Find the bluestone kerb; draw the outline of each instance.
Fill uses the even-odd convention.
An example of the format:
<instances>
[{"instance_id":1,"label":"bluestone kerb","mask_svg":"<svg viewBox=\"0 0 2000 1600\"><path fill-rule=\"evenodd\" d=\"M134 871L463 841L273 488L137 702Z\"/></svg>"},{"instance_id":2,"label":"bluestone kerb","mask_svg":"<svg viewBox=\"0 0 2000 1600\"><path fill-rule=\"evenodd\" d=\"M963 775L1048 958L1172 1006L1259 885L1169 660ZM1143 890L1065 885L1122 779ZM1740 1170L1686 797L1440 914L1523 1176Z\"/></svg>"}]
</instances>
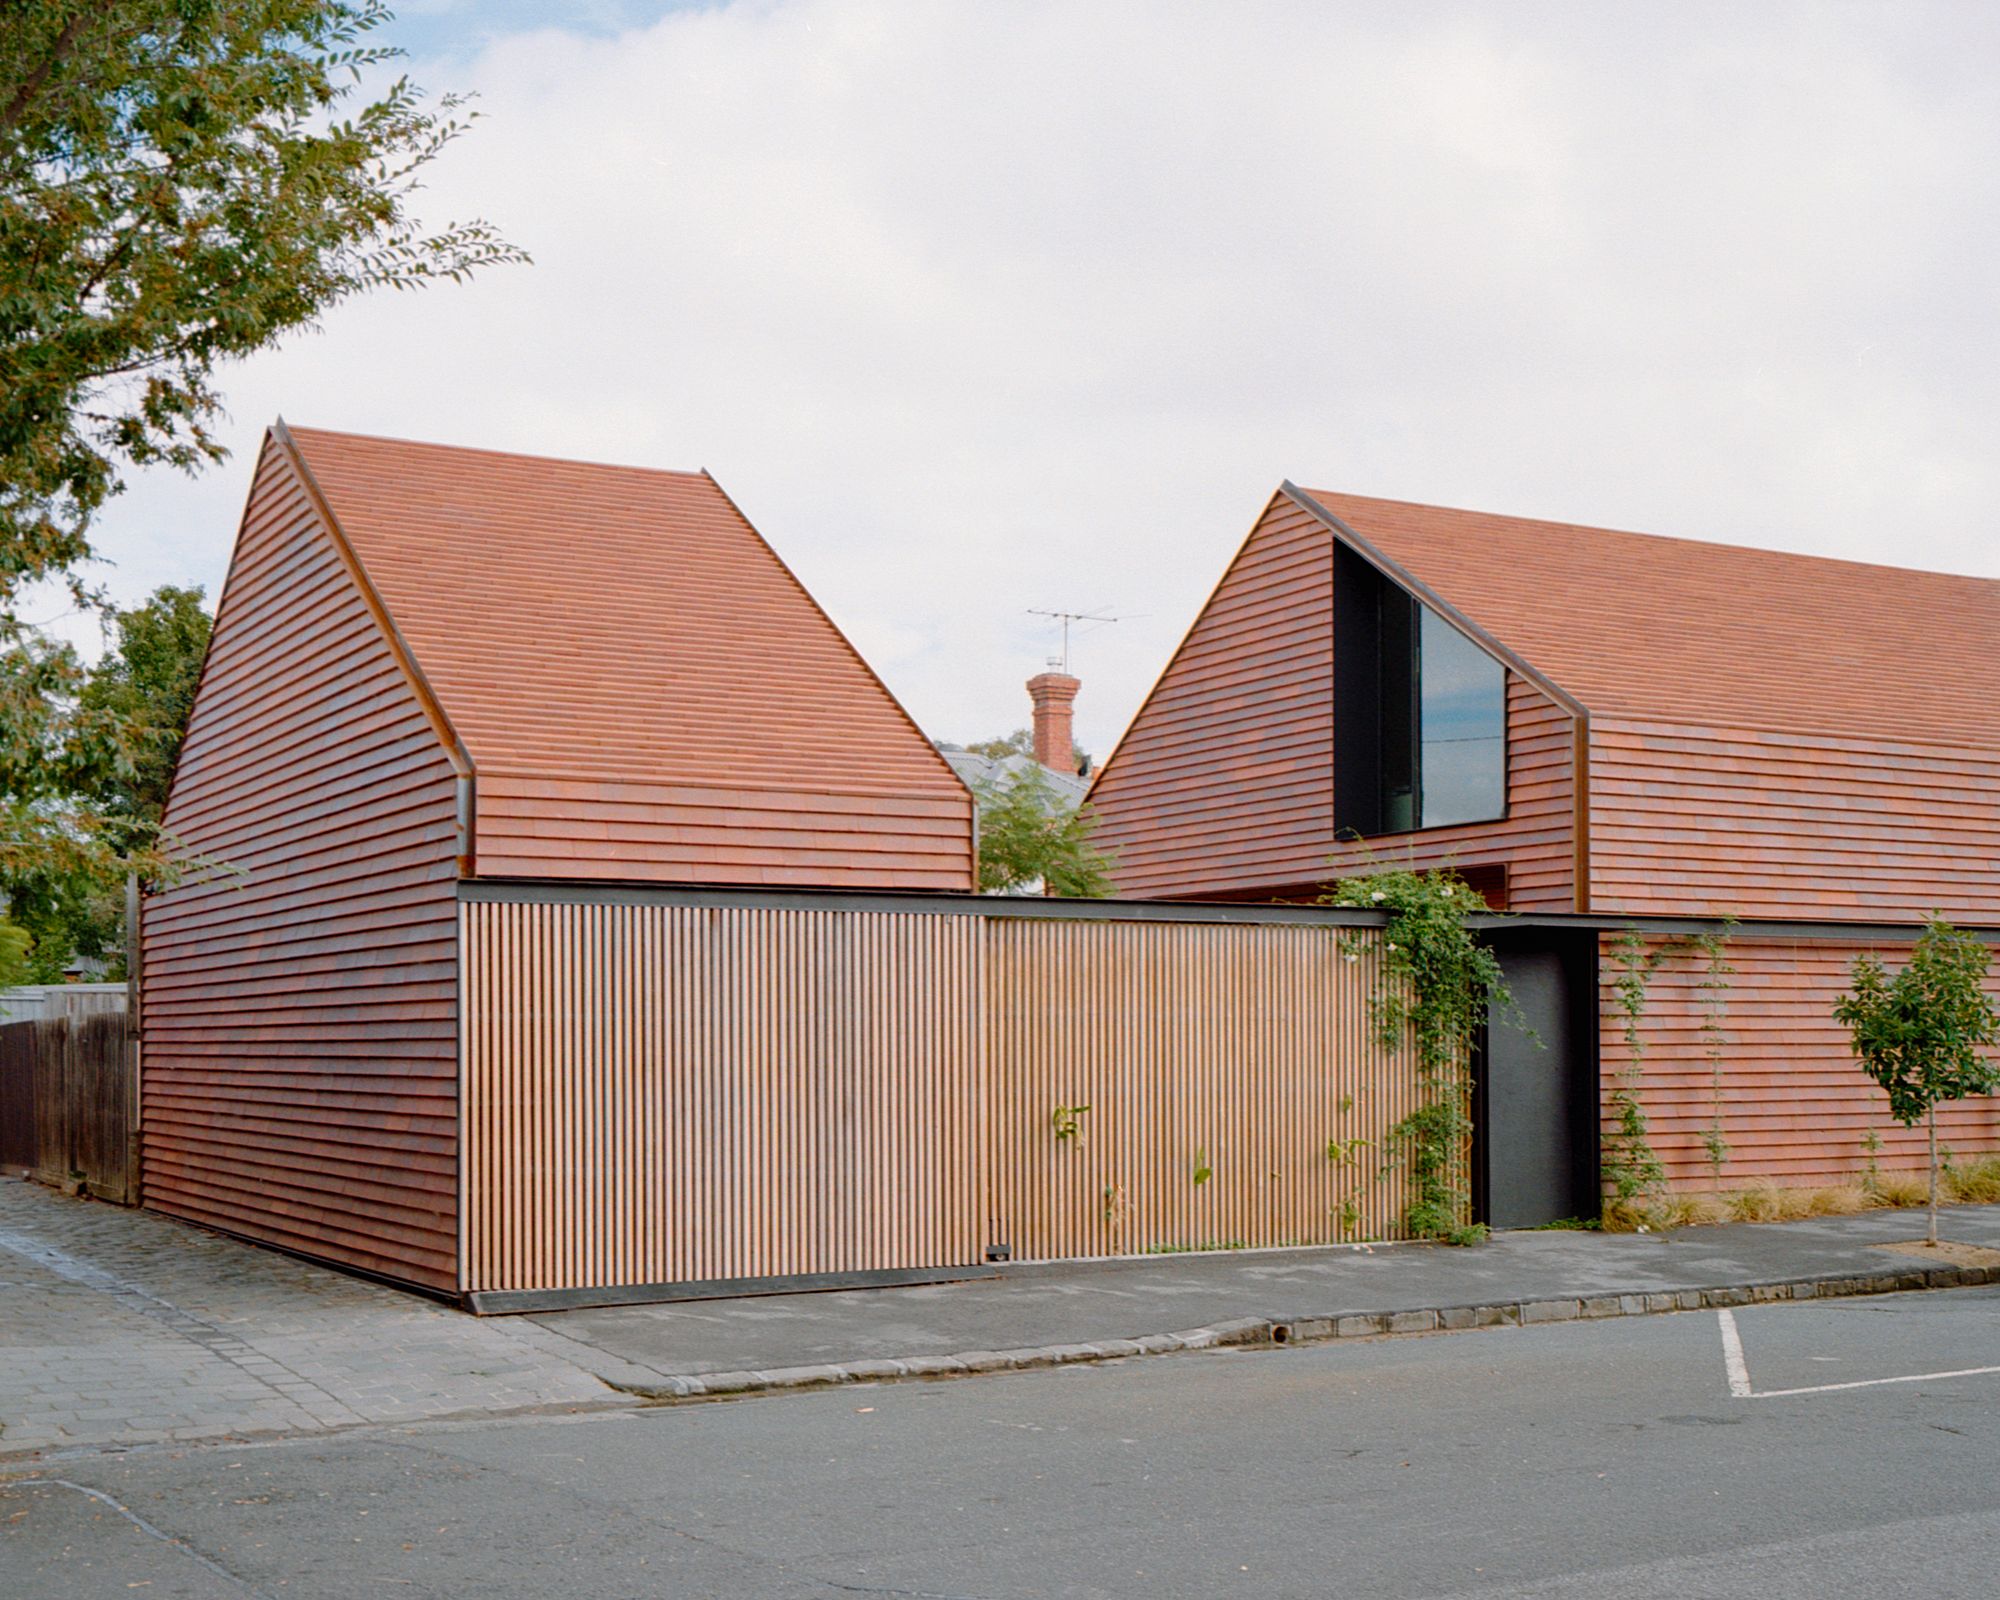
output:
<instances>
[{"instance_id":1,"label":"bluestone kerb","mask_svg":"<svg viewBox=\"0 0 2000 1600\"><path fill-rule=\"evenodd\" d=\"M859 1382L938 1378L1231 1347L1279 1347L1353 1338L1376 1338L1743 1306L1752 1304L2000 1284L2000 1266L1911 1269L1747 1284L1356 1313L1286 1319L1244 1318L1173 1333L998 1351L984 1350L771 1369L659 1376L656 1381L639 1379L625 1362L618 1377L597 1374L616 1389L662 1403Z\"/></svg>"}]
</instances>

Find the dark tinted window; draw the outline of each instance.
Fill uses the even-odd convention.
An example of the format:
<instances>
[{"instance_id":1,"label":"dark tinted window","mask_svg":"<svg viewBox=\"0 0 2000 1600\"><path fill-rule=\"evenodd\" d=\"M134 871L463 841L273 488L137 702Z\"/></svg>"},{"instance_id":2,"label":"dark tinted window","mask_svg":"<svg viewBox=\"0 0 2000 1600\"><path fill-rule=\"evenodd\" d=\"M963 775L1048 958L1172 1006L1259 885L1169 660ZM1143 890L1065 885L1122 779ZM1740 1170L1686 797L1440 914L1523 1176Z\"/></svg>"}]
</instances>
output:
<instances>
[{"instance_id":1,"label":"dark tinted window","mask_svg":"<svg viewBox=\"0 0 2000 1600\"><path fill-rule=\"evenodd\" d=\"M1366 836L1498 819L1505 814L1506 669L1452 625L1343 546L1336 556L1335 680L1335 805L1337 829Z\"/></svg>"},{"instance_id":2,"label":"dark tinted window","mask_svg":"<svg viewBox=\"0 0 2000 1600\"><path fill-rule=\"evenodd\" d=\"M1419 635L1421 826L1432 827L1499 818L1505 812L1505 668L1438 614L1420 605Z\"/></svg>"}]
</instances>

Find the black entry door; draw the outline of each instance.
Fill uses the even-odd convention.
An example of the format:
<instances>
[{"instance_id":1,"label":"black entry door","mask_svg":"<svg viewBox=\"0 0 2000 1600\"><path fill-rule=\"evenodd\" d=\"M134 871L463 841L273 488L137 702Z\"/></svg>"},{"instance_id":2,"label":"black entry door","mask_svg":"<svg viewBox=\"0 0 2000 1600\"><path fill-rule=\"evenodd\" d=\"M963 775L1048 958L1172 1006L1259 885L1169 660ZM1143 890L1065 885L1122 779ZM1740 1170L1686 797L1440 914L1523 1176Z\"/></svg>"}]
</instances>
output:
<instances>
[{"instance_id":1,"label":"black entry door","mask_svg":"<svg viewBox=\"0 0 2000 1600\"><path fill-rule=\"evenodd\" d=\"M1494 1228L1531 1227L1579 1214L1579 1124L1590 1116L1577 1091L1571 990L1564 956L1553 948L1501 948L1496 951L1520 1017L1503 1016L1497 1007L1490 1018L1477 1106L1485 1221Z\"/></svg>"}]
</instances>

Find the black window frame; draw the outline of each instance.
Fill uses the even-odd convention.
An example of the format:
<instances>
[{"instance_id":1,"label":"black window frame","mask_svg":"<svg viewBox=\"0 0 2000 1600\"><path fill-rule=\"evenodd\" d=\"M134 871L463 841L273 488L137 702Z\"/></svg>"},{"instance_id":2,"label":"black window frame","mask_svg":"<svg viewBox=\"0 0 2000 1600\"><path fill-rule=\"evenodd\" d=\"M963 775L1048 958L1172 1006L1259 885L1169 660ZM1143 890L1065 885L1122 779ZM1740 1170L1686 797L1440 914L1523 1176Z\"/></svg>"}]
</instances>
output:
<instances>
[{"instance_id":1,"label":"black window frame","mask_svg":"<svg viewBox=\"0 0 2000 1600\"><path fill-rule=\"evenodd\" d=\"M1337 836L1368 838L1487 826L1507 821L1510 806L1511 712L1507 688L1511 676L1505 663L1487 652L1501 675L1500 808L1493 816L1431 824L1422 821L1421 612L1428 608L1449 626L1457 626L1345 544L1336 541L1334 571L1334 817ZM1408 824L1397 825L1395 782L1407 773Z\"/></svg>"}]
</instances>

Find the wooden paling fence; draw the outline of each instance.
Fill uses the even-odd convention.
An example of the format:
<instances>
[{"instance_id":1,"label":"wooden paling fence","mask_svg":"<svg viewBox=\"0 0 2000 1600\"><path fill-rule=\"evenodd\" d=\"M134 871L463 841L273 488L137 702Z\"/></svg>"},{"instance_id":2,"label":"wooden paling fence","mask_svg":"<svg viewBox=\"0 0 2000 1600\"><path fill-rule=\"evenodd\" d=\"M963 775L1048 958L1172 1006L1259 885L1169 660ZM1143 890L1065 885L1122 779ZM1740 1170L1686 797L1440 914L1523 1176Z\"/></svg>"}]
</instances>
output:
<instances>
[{"instance_id":1,"label":"wooden paling fence","mask_svg":"<svg viewBox=\"0 0 2000 1600\"><path fill-rule=\"evenodd\" d=\"M0 1025L0 1165L26 1168L40 1181L62 1188L78 1187L98 1198L131 1205L138 1200L136 1149L137 1088L133 1049L123 1012L93 1011Z\"/></svg>"},{"instance_id":2,"label":"wooden paling fence","mask_svg":"<svg viewBox=\"0 0 2000 1600\"><path fill-rule=\"evenodd\" d=\"M1083 922L946 914L662 905L475 902L462 906L462 1277L468 1292L504 1293L951 1268L1003 1251L1016 1260L1392 1238L1406 1200L1400 1172L1384 1164L1389 1131L1417 1102L1412 1063L1375 1045L1366 1020L1380 934L1309 926Z\"/></svg>"}]
</instances>

